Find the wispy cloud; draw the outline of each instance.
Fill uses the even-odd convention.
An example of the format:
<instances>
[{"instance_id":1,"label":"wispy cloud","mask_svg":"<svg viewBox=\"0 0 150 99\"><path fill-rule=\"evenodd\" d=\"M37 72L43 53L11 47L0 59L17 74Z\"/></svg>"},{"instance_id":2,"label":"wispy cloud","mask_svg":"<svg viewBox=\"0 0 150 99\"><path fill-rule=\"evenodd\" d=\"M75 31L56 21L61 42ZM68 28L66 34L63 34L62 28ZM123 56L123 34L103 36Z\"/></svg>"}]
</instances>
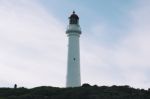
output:
<instances>
[{"instance_id":1,"label":"wispy cloud","mask_svg":"<svg viewBox=\"0 0 150 99\"><path fill-rule=\"evenodd\" d=\"M18 83L18 85L31 87L39 85L47 85L60 86L64 86L65 74L66 63L66 41L66 36L64 32L65 30L61 22L57 21L58 20L49 13L40 5L36 1L32 0L1 0L0 3L0 22L1 20L0 27L0 66L1 70L0 71L0 81L4 81L4 80L12 84L14 83Z\"/></svg>"},{"instance_id":2,"label":"wispy cloud","mask_svg":"<svg viewBox=\"0 0 150 99\"><path fill-rule=\"evenodd\" d=\"M149 30L150 24L150 18L149 20L150 14L150 7L148 6L150 3L148 0L144 2L139 1L135 7L130 12L129 10L128 17L129 17L131 21L129 25L130 27L125 36L118 40L119 41L112 44L111 47L101 44L98 39L92 40L94 41L93 45L91 42L89 46L90 46L88 52L84 52L87 50L83 49L84 56L82 60L84 60L84 68L83 68L85 81L89 81L91 83L95 84L95 82L99 83L100 84L109 84L107 85L117 84L122 85L127 84L136 87L147 88L150 86L148 82L150 82L149 76L150 64L149 60L150 58L150 48L149 44L150 40L149 41L150 35ZM102 30L98 30L94 33L98 33L95 35L101 35L101 31L102 32L108 31L106 30L100 31ZM106 27L103 29L108 29L110 28L105 25ZM85 58L85 56L88 56L88 58ZM88 73L89 77L86 77ZM92 68L88 70L87 68ZM121 31L124 32L126 31ZM87 64L85 63L88 62Z\"/></svg>"},{"instance_id":3,"label":"wispy cloud","mask_svg":"<svg viewBox=\"0 0 150 99\"><path fill-rule=\"evenodd\" d=\"M56 18L54 17L53 13L47 11L47 9L36 0L0 0L0 86L12 86L12 84L16 83L20 86L24 86L31 87L42 85L61 86L65 86L66 72L67 50L67 38L65 32L65 25ZM127 84L135 87L148 88L150 80L148 76L149 75L150 65L149 59L150 53L149 39L150 37L149 29L150 25L150 8L149 6L150 2L147 0L144 2L139 0L136 6L133 7L126 16L130 19L130 23L121 23L124 24L128 24L124 26L129 26L127 32L125 29L121 30L120 28L112 30L113 33L117 32L124 33L121 37L119 36L115 37L116 41L105 39L110 38L109 32L111 31L105 20L99 24L85 30L89 33L82 32L84 33L81 36L81 60L82 82L89 82L90 84L107 85L111 85L116 84L123 85ZM108 42L114 42L109 44L107 44Z\"/></svg>"}]
</instances>

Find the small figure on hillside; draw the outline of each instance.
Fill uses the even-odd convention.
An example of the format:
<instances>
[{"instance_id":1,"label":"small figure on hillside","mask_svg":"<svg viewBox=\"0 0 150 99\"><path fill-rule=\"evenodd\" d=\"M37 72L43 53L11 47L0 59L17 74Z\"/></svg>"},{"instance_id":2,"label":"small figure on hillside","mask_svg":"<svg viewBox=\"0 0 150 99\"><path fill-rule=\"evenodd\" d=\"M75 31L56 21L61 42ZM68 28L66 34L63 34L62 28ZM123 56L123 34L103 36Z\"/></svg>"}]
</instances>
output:
<instances>
[{"instance_id":1,"label":"small figure on hillside","mask_svg":"<svg viewBox=\"0 0 150 99\"><path fill-rule=\"evenodd\" d=\"M14 87L14 89L17 89L17 84L15 84Z\"/></svg>"}]
</instances>

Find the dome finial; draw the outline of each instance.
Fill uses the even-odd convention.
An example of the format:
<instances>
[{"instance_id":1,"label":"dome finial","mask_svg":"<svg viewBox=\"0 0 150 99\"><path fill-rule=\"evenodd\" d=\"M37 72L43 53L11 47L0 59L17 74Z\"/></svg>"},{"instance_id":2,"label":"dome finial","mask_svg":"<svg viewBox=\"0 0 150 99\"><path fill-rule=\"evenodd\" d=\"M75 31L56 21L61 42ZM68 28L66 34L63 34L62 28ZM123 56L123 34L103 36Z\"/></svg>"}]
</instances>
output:
<instances>
[{"instance_id":1,"label":"dome finial","mask_svg":"<svg viewBox=\"0 0 150 99\"><path fill-rule=\"evenodd\" d=\"M75 11L73 9L73 14L75 14Z\"/></svg>"}]
</instances>

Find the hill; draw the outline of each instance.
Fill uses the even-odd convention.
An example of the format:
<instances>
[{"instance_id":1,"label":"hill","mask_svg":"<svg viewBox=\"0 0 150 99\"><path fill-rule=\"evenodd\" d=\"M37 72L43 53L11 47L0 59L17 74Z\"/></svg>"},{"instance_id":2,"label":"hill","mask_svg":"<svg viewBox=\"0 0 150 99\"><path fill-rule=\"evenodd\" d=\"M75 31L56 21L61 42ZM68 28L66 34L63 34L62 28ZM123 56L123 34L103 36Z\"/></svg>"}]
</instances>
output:
<instances>
[{"instance_id":1,"label":"hill","mask_svg":"<svg viewBox=\"0 0 150 99\"><path fill-rule=\"evenodd\" d=\"M43 86L30 89L24 88L0 88L0 99L150 99L150 90L138 89L132 88L128 86L115 86L115 85L110 87L106 86L96 86L98 85L90 86L89 84L85 84L80 87L70 88L61 88L53 87Z\"/></svg>"}]
</instances>

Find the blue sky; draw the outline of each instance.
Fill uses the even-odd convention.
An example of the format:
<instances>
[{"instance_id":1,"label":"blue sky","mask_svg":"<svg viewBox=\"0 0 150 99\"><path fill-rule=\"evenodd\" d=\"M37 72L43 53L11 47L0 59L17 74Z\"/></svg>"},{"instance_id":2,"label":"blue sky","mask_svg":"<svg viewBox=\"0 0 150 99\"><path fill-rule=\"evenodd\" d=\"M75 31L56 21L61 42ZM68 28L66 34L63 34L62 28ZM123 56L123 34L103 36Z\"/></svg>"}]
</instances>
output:
<instances>
[{"instance_id":1,"label":"blue sky","mask_svg":"<svg viewBox=\"0 0 150 99\"><path fill-rule=\"evenodd\" d=\"M81 75L82 83L88 83L92 85L98 84L99 86L104 85L112 86L110 85L129 85L138 88L143 88L147 89L150 85L150 80L149 76L150 68L150 48L149 44L150 32L149 26L150 28L150 6L149 8L150 0L88 0L85 1L77 0L16 0L0 0L0 87L12 87L16 83L20 86L24 86L30 88L32 87L45 85L46 86L52 86L65 87L67 63L67 36L65 33L66 28L68 24L68 18L74 9L80 18L80 25L82 29L82 34L80 39L81 61Z\"/></svg>"},{"instance_id":2,"label":"blue sky","mask_svg":"<svg viewBox=\"0 0 150 99\"><path fill-rule=\"evenodd\" d=\"M86 1L82 1L82 2L79 0L74 1L66 0L54 0L46 1L48 0L45 0L41 1L45 6L50 11L59 19L64 23L66 23L67 25L66 16L70 15L67 13L71 13L73 9L74 10L78 13L81 19L80 25L81 24L84 31L90 31L87 29L94 25L101 24L99 23L104 23L108 25L109 25L109 29L113 31L109 31L109 34L115 30L113 29L118 29L118 27L125 30L129 28L130 27L126 26L127 25L123 23L127 22L126 23L130 20L128 15L127 15L129 10L133 8L136 4L135 0L128 0L124 1L116 0L118 1L108 0L99 0L92 1L90 0ZM114 38L119 35L119 33L115 33L117 34L116 36L114 32L113 34L115 35ZM110 36L113 37L113 35Z\"/></svg>"},{"instance_id":3,"label":"blue sky","mask_svg":"<svg viewBox=\"0 0 150 99\"><path fill-rule=\"evenodd\" d=\"M48 0L44 0L40 2L44 5L48 11L52 11L50 12L61 21L66 24L68 23L66 16L70 16L68 15L74 10L78 13L81 19L81 21L80 23L84 32L87 34L92 31L88 30L95 25L102 24L108 25L107 26L110 28L99 38L103 43L112 44L112 42L116 42L121 35L122 37L130 27L128 26L130 21L130 19L128 15L127 15L129 10L130 11L136 4L137 3L133 1L135 0L118 1L102 0L96 1L98 0L92 1L82 1L82 2L78 0L74 1L70 1L62 0L63 1L54 0L46 1ZM120 30L125 33L120 33L119 29ZM124 32L123 30L124 28Z\"/></svg>"}]
</instances>

